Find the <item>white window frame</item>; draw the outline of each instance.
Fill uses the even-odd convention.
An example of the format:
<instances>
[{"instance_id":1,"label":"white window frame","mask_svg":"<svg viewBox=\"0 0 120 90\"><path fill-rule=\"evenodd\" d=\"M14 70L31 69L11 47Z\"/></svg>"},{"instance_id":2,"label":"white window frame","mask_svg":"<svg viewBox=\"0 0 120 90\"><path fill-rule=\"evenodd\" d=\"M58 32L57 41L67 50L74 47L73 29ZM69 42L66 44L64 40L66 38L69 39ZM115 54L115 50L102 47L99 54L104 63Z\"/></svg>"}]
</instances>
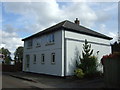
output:
<instances>
[{"instance_id":1,"label":"white window frame","mask_svg":"<svg viewBox=\"0 0 120 90\"><path fill-rule=\"evenodd\" d=\"M51 53L51 63L54 64L55 64L55 53ZM53 57L54 55L54 59L53 61Z\"/></svg>"},{"instance_id":2,"label":"white window frame","mask_svg":"<svg viewBox=\"0 0 120 90\"><path fill-rule=\"evenodd\" d=\"M46 37L47 41L47 45L49 45L54 44L55 40L54 35L54 33L47 35L47 39Z\"/></svg>"},{"instance_id":3,"label":"white window frame","mask_svg":"<svg viewBox=\"0 0 120 90\"><path fill-rule=\"evenodd\" d=\"M53 44L54 40L54 34L51 34L50 37L50 42L52 42Z\"/></svg>"},{"instance_id":4,"label":"white window frame","mask_svg":"<svg viewBox=\"0 0 120 90\"><path fill-rule=\"evenodd\" d=\"M45 63L45 54L41 54L41 62L43 64ZM43 57L44 57L44 58ZM44 60L43 59L44 59Z\"/></svg>"},{"instance_id":5,"label":"white window frame","mask_svg":"<svg viewBox=\"0 0 120 90\"><path fill-rule=\"evenodd\" d=\"M33 44L33 40L31 39L32 40L28 40L27 43L27 47L28 49L32 48Z\"/></svg>"},{"instance_id":6,"label":"white window frame","mask_svg":"<svg viewBox=\"0 0 120 90\"><path fill-rule=\"evenodd\" d=\"M41 39L40 38L37 38L35 39L36 47L41 47Z\"/></svg>"},{"instance_id":7,"label":"white window frame","mask_svg":"<svg viewBox=\"0 0 120 90\"><path fill-rule=\"evenodd\" d=\"M37 57L35 53L33 56L33 64L36 64Z\"/></svg>"}]
</instances>

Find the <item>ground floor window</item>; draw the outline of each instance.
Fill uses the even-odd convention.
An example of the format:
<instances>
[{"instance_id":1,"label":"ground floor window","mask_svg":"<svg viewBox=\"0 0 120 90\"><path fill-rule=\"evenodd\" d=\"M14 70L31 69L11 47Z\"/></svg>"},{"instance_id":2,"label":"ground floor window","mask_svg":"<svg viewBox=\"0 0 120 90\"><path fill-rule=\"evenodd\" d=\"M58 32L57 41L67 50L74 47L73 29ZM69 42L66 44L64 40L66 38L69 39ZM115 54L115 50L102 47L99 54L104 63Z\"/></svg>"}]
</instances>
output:
<instances>
[{"instance_id":1,"label":"ground floor window","mask_svg":"<svg viewBox=\"0 0 120 90\"><path fill-rule=\"evenodd\" d=\"M34 58L33 63L36 64L36 55L34 55Z\"/></svg>"},{"instance_id":2,"label":"ground floor window","mask_svg":"<svg viewBox=\"0 0 120 90\"><path fill-rule=\"evenodd\" d=\"M55 53L52 53L51 56L51 63L54 64L55 64Z\"/></svg>"},{"instance_id":3,"label":"ground floor window","mask_svg":"<svg viewBox=\"0 0 120 90\"><path fill-rule=\"evenodd\" d=\"M41 63L44 64L45 62L45 55L43 54L41 54Z\"/></svg>"}]
</instances>

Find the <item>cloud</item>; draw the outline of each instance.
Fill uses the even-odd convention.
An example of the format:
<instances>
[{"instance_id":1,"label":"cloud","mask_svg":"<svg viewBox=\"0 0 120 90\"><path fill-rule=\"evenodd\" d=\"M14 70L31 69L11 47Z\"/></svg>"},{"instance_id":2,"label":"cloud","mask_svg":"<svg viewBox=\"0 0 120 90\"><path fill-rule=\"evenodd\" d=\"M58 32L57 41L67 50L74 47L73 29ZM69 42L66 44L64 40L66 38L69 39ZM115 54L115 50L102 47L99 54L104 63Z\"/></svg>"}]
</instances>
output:
<instances>
[{"instance_id":1,"label":"cloud","mask_svg":"<svg viewBox=\"0 0 120 90\"><path fill-rule=\"evenodd\" d=\"M29 29L29 30L33 29L33 31L35 31L39 29L41 29L45 27L49 26L55 23L55 22L60 20L60 18L59 17L64 15L59 14L61 13L61 12L59 8L57 3L53 0L52 2L45 2L35 3L37 2L31 3L21 3L23 2L19 3L18 2L16 3L4 3L5 11L11 13L22 15L22 16L23 17L18 19L18 24L23 23L22 26L24 23L25 28L23 29ZM63 20L62 18L61 20Z\"/></svg>"},{"instance_id":2,"label":"cloud","mask_svg":"<svg viewBox=\"0 0 120 90\"><path fill-rule=\"evenodd\" d=\"M113 10L111 9L107 9L110 7L106 6L105 7L104 9L100 7L98 8L98 4L99 6L102 4L95 3L89 4L91 3L81 2L72 2L68 4L67 3L69 2L64 2L64 4L61 4L61 7L59 2L58 4L56 1L57 0L53 0L49 2L20 2L4 3L5 11L11 13L17 14L19 15L23 15L17 21L18 24L22 24L23 28L21 30L28 32L34 33L44 29L59 22L67 19L71 21L74 21L76 17L80 19L80 23L85 26L89 28L95 27L93 26L96 25L96 22L105 22L109 20L111 18L107 16L110 16L109 13L106 13L106 10ZM96 7L100 10L94 10L92 6L92 5ZM113 4L114 8L113 9L114 9L116 4Z\"/></svg>"},{"instance_id":3,"label":"cloud","mask_svg":"<svg viewBox=\"0 0 120 90\"><path fill-rule=\"evenodd\" d=\"M106 33L107 29L106 25L102 23L102 24L99 25L99 31L102 33L106 34L107 32Z\"/></svg>"},{"instance_id":4,"label":"cloud","mask_svg":"<svg viewBox=\"0 0 120 90\"><path fill-rule=\"evenodd\" d=\"M9 33L13 33L17 30L14 28L13 27L11 24L7 24L3 25L3 28L2 29L7 32Z\"/></svg>"},{"instance_id":5,"label":"cloud","mask_svg":"<svg viewBox=\"0 0 120 90\"><path fill-rule=\"evenodd\" d=\"M86 26L89 27L93 26L95 21L97 20L97 17L95 13L87 4L88 3L72 3L74 4L70 4L72 5L68 7L64 7L63 11L64 9L64 14L62 15L66 15L66 18L68 15L68 19L73 20L77 17L79 18L81 23Z\"/></svg>"},{"instance_id":6,"label":"cloud","mask_svg":"<svg viewBox=\"0 0 120 90\"><path fill-rule=\"evenodd\" d=\"M55 1L56 0L52 0L49 2L11 2L3 3L4 11L7 14L14 14L19 16L20 17L16 18L16 22L6 23L8 24L2 23L4 24L3 27L4 31L3 32L3 38L5 38L2 46L10 47L8 48L13 52L15 48L19 45L22 45L21 39L21 37L22 39L24 34L29 36L29 35L40 31L45 29L46 28L50 27L50 26L67 19L74 22L75 18L79 18L80 20L80 24L86 27L91 28L96 27L96 30L100 30L98 31L108 35L108 34L114 37L116 37L114 31L112 33L112 27L110 31L109 29L110 29L106 24L106 22L110 21L112 16L109 11L111 11L115 9L116 8L116 4L112 5L115 7L113 8L106 3L94 3L78 2L72 2L68 4L68 2L65 2L60 5L61 4ZM99 7L103 4L104 4L104 7ZM97 10L95 9L93 8L97 8ZM25 35L24 37L26 37ZM13 18L14 20L14 17Z\"/></svg>"},{"instance_id":7,"label":"cloud","mask_svg":"<svg viewBox=\"0 0 120 90\"><path fill-rule=\"evenodd\" d=\"M26 15L25 14L27 15L29 13L30 9L30 2L23 2L25 3L19 2L5 2L7 3L3 3L3 5L7 13L11 13L20 14ZM27 9L29 6L29 10ZM26 5L27 8L25 8Z\"/></svg>"},{"instance_id":8,"label":"cloud","mask_svg":"<svg viewBox=\"0 0 120 90\"><path fill-rule=\"evenodd\" d=\"M13 57L13 54L18 46L23 46L23 41L22 43L21 38L19 38L17 34L14 32L10 33L3 30L0 30L0 38L1 36L0 40L1 38L0 42L1 40L0 48L2 48L3 47L8 49L12 54L11 56Z\"/></svg>"},{"instance_id":9,"label":"cloud","mask_svg":"<svg viewBox=\"0 0 120 90\"><path fill-rule=\"evenodd\" d=\"M37 32L54 24L64 20L67 19L74 21L74 20L76 17L80 19L81 24L87 27L92 27L97 23L95 22L100 22L98 23L109 21L110 17L110 14L105 11L109 11L108 12L116 8L116 4L106 3L95 3L77 2L73 2L67 5L68 4L64 4L60 6L60 4L55 1L57 0L52 0L49 2L20 2L4 3L5 11L9 13L13 13L15 14L22 15L22 17L20 17L17 23L20 24L24 25L25 26L21 29L24 30L25 28L26 32L31 31L33 34L33 32ZM96 8L96 7L99 9L95 10L93 8L93 7ZM112 7L108 5L112 5L114 7ZM63 3L67 3L69 2L65 2Z\"/></svg>"},{"instance_id":10,"label":"cloud","mask_svg":"<svg viewBox=\"0 0 120 90\"><path fill-rule=\"evenodd\" d=\"M96 22L100 23L103 22L101 23L105 22L104 23L108 21L111 17L107 17L111 15L110 14L106 12L102 11L96 11L96 14L98 18L97 18Z\"/></svg>"},{"instance_id":11,"label":"cloud","mask_svg":"<svg viewBox=\"0 0 120 90\"><path fill-rule=\"evenodd\" d=\"M113 38L111 41L111 43L113 43L117 41L118 41L118 37L117 32L115 32L112 30L108 30L107 26L105 24L101 24L97 27L99 27L99 30L97 30L101 33Z\"/></svg>"},{"instance_id":12,"label":"cloud","mask_svg":"<svg viewBox=\"0 0 120 90\"><path fill-rule=\"evenodd\" d=\"M116 2L116 3L111 5L111 7L104 8L104 11L109 11L113 10L117 8L118 4L115 4L119 2Z\"/></svg>"},{"instance_id":13,"label":"cloud","mask_svg":"<svg viewBox=\"0 0 120 90\"><path fill-rule=\"evenodd\" d=\"M30 30L33 29L34 32L37 31L41 30L54 24L64 20L68 19L72 21L74 21L76 17L80 19L81 23L82 24L88 27L92 27L93 26L95 22L98 18L96 14L87 3L75 2L69 5L69 6L67 5L63 7L59 7L59 4L54 0L50 1L52 2L34 2L30 3L32 2L22 3L23 2L19 3L18 2L14 3L4 3L5 11L8 12L9 12L13 13L18 14L25 16L19 19L22 23L27 23L29 24L25 24L25 28ZM36 22L31 24L30 24L29 20L34 21L32 22ZM30 29L29 28L30 26Z\"/></svg>"}]
</instances>

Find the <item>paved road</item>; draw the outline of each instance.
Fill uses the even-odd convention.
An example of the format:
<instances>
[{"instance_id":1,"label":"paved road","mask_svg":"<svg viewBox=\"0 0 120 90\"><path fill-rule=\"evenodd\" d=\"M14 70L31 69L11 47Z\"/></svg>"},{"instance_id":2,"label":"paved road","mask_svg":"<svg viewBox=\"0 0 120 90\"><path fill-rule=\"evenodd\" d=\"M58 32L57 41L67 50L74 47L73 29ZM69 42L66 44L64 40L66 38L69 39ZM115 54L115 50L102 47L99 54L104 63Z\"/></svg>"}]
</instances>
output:
<instances>
[{"instance_id":1,"label":"paved road","mask_svg":"<svg viewBox=\"0 0 120 90\"><path fill-rule=\"evenodd\" d=\"M12 77L8 75L3 75L2 78L2 88L38 88L34 86L31 85L33 84L30 84L31 82L19 79Z\"/></svg>"},{"instance_id":2,"label":"paved road","mask_svg":"<svg viewBox=\"0 0 120 90\"><path fill-rule=\"evenodd\" d=\"M88 79L84 80L68 79L59 78L55 77L54 78L49 76L33 75L35 74L30 75L32 74L27 74L23 73L25 74L19 73L18 75L22 77L31 78L35 80L37 82L35 83L36 82L27 81L13 77L9 76L9 74L5 73L4 74L2 80L3 78L3 88L29 88L27 89L32 88L36 88L34 89L39 88L43 89L48 88L72 88L70 89L75 88L96 88L100 89L104 87L104 84L102 79L100 79L86 80Z\"/></svg>"}]
</instances>

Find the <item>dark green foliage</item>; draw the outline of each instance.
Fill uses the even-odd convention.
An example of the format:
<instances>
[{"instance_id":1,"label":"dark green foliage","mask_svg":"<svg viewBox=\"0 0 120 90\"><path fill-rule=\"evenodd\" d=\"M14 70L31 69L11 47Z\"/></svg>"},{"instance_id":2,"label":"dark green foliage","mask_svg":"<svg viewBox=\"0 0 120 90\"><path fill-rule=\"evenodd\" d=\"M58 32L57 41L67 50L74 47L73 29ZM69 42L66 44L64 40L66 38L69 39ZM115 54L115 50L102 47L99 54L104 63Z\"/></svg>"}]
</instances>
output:
<instances>
[{"instance_id":1,"label":"dark green foliage","mask_svg":"<svg viewBox=\"0 0 120 90\"><path fill-rule=\"evenodd\" d=\"M94 74L97 70L97 57L93 56L90 56L88 62L88 72L87 70L86 74Z\"/></svg>"},{"instance_id":2,"label":"dark green foliage","mask_svg":"<svg viewBox=\"0 0 120 90\"><path fill-rule=\"evenodd\" d=\"M97 57L93 56L92 57L93 51L93 49L91 49L91 44L88 44L87 40L85 40L85 44L83 44L82 59L80 56L79 59L80 59L79 64L77 61L76 63L78 68L80 68L84 71L82 72L86 74L84 75L91 75L97 72Z\"/></svg>"},{"instance_id":3,"label":"dark green foliage","mask_svg":"<svg viewBox=\"0 0 120 90\"><path fill-rule=\"evenodd\" d=\"M14 54L15 55L14 59L18 62L22 62L23 58L23 47L21 46L17 48Z\"/></svg>"},{"instance_id":4,"label":"dark green foliage","mask_svg":"<svg viewBox=\"0 0 120 90\"><path fill-rule=\"evenodd\" d=\"M6 57L4 59L6 64L10 64L11 59L12 60L10 56L11 53L10 52L7 48L6 50L4 47L0 49L0 52Z\"/></svg>"},{"instance_id":5,"label":"dark green foliage","mask_svg":"<svg viewBox=\"0 0 120 90\"><path fill-rule=\"evenodd\" d=\"M11 59L12 60L10 56L7 56L5 59L5 63L8 64L10 64Z\"/></svg>"}]
</instances>

